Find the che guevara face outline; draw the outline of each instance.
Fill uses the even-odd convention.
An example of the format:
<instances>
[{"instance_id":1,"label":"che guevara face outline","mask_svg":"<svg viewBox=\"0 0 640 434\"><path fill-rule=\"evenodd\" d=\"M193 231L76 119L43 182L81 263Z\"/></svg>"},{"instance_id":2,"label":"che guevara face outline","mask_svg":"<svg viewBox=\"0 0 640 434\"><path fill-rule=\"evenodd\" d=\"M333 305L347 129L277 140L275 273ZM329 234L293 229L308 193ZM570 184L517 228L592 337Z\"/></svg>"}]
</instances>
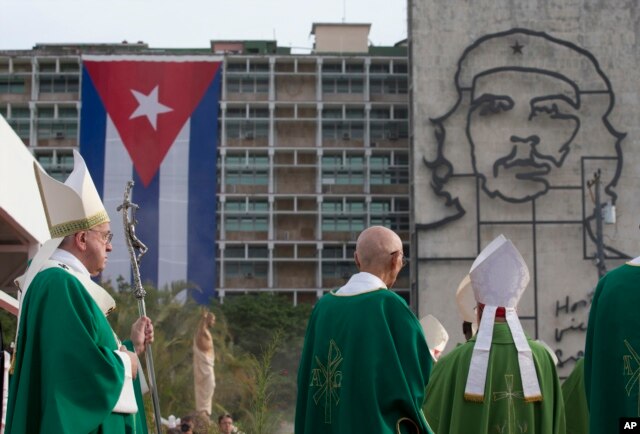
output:
<instances>
[{"instance_id":1,"label":"che guevara face outline","mask_svg":"<svg viewBox=\"0 0 640 434\"><path fill-rule=\"evenodd\" d=\"M522 202L531 200L546 193L551 185L547 178L551 172L560 169L571 150L571 145L580 128L580 102L579 91L572 82L558 74L542 70L529 70L513 67L486 71L474 77L470 104L467 116L466 135L471 147L473 169L480 179L483 190L491 197L499 197L509 201Z\"/></svg>"}]
</instances>

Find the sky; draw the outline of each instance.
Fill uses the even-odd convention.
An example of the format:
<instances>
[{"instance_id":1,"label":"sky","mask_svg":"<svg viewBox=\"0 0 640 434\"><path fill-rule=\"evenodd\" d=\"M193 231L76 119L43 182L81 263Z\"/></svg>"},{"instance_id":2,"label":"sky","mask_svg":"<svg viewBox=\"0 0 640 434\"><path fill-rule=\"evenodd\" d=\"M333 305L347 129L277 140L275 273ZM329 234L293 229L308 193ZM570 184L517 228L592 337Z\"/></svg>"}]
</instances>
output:
<instances>
[{"instance_id":1,"label":"sky","mask_svg":"<svg viewBox=\"0 0 640 434\"><path fill-rule=\"evenodd\" d=\"M313 37L310 33L313 22L372 23L369 39L373 45L389 46L407 37L407 0L154 0L0 0L0 50L30 49L37 43L67 43L74 42L111 43L143 41L153 48L208 48L211 39L276 39L279 46L292 46L295 52L306 53L313 46Z\"/></svg>"}]
</instances>

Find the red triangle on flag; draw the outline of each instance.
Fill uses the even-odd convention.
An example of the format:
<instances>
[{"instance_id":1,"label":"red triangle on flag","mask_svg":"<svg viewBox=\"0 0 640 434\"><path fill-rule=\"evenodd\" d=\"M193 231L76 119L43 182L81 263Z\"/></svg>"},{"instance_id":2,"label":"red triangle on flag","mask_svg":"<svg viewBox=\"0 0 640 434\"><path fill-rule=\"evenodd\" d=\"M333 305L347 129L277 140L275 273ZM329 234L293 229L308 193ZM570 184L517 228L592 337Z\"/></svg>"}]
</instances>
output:
<instances>
[{"instance_id":1,"label":"red triangle on flag","mask_svg":"<svg viewBox=\"0 0 640 434\"><path fill-rule=\"evenodd\" d=\"M218 70L220 62L202 61L148 61L144 60L104 61L87 60L83 62L109 116L113 122L131 158L138 175L145 186L151 182L174 141L211 84ZM210 121L217 122L217 118Z\"/></svg>"}]
</instances>

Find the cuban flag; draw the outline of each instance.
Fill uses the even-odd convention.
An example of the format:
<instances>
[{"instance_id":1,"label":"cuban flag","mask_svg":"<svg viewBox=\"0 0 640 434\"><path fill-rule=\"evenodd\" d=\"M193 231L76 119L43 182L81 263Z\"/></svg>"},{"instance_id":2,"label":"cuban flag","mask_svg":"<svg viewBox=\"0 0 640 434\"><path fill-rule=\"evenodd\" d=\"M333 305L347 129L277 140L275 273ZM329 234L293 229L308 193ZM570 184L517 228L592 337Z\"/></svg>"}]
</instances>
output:
<instances>
[{"instance_id":1,"label":"cuban flag","mask_svg":"<svg viewBox=\"0 0 640 434\"><path fill-rule=\"evenodd\" d=\"M124 235L123 216L115 210L123 201L126 182L134 179L132 201L138 205L136 235L149 249L140 264L142 281L162 288L174 282L187 282L187 287L200 289L192 292L199 303L206 303L215 293L216 271L216 216L218 116L221 78L221 57L201 56L108 56L83 56L80 138L80 149L111 220L111 228L114 235L112 251L102 278L115 283L120 275L131 282L131 265Z\"/></svg>"}]
</instances>

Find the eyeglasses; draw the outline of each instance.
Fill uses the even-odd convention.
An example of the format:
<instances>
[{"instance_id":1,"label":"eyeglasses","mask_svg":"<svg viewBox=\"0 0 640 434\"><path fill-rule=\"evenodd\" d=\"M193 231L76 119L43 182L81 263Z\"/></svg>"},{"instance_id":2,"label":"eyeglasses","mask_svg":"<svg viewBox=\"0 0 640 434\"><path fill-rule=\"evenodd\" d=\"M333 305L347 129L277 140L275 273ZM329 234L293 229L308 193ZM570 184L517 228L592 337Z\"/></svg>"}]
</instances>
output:
<instances>
[{"instance_id":1,"label":"eyeglasses","mask_svg":"<svg viewBox=\"0 0 640 434\"><path fill-rule=\"evenodd\" d=\"M403 250L397 250L395 251L390 253L391 257L392 256L397 253L403 253L402 258L402 267L405 267L408 263L408 259L405 257L403 252L401 251Z\"/></svg>"},{"instance_id":2,"label":"eyeglasses","mask_svg":"<svg viewBox=\"0 0 640 434\"><path fill-rule=\"evenodd\" d=\"M101 231L90 229L87 231L95 232L101 234L103 241L107 244L111 243L112 240L114 235L111 231Z\"/></svg>"}]
</instances>

